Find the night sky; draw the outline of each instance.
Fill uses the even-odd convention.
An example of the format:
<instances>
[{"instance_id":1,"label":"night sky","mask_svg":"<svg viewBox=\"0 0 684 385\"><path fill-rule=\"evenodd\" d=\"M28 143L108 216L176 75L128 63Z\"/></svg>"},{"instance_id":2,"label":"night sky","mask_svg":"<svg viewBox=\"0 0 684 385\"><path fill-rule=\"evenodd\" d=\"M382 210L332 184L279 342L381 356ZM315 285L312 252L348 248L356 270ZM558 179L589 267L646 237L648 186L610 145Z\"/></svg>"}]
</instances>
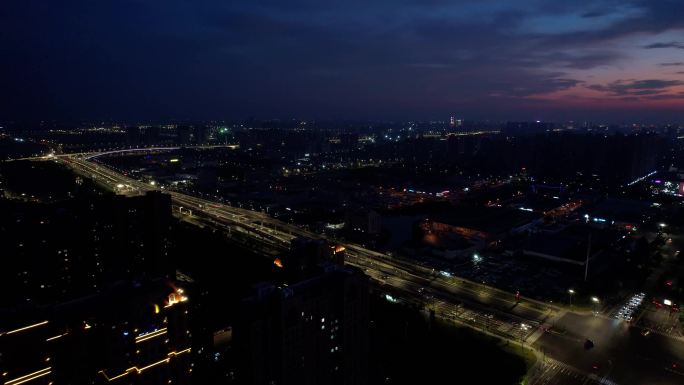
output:
<instances>
[{"instance_id":1,"label":"night sky","mask_svg":"<svg viewBox=\"0 0 684 385\"><path fill-rule=\"evenodd\" d=\"M471 119L579 120L588 119L615 122L684 120L684 1L680 0L350 0L336 1L314 0L139 0L46 0L4 0L0 9L0 119L113 119L122 120L283 118L352 119L447 119L451 115Z\"/></svg>"}]
</instances>

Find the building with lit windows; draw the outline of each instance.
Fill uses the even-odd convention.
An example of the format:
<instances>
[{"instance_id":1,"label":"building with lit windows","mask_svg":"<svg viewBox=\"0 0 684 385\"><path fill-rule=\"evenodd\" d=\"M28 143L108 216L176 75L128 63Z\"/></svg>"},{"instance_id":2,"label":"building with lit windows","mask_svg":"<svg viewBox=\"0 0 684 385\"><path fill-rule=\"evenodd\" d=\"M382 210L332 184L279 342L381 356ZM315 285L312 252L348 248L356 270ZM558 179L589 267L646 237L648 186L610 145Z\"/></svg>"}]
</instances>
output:
<instances>
[{"instance_id":1,"label":"building with lit windows","mask_svg":"<svg viewBox=\"0 0 684 385\"><path fill-rule=\"evenodd\" d=\"M0 335L0 371L4 385L38 384L188 384L192 375L191 333L188 327L188 298L183 290L167 279L140 283L121 283L100 294L49 307L24 311L4 312Z\"/></svg>"},{"instance_id":2,"label":"building with lit windows","mask_svg":"<svg viewBox=\"0 0 684 385\"><path fill-rule=\"evenodd\" d=\"M233 333L237 355L240 359L238 376L242 384L366 384L368 379L369 339L368 281L366 276L358 270L324 262L317 273L299 281L286 285L262 284L256 287L254 294L244 300Z\"/></svg>"},{"instance_id":3,"label":"building with lit windows","mask_svg":"<svg viewBox=\"0 0 684 385\"><path fill-rule=\"evenodd\" d=\"M42 205L35 205L0 202L0 235L6 267L0 270L0 291L5 293L2 306L50 305L88 296L107 290L110 285L118 281L173 276L176 270L169 257L171 216L171 196L155 191L142 196L130 197L109 195L76 202L60 202Z\"/></svg>"}]
</instances>

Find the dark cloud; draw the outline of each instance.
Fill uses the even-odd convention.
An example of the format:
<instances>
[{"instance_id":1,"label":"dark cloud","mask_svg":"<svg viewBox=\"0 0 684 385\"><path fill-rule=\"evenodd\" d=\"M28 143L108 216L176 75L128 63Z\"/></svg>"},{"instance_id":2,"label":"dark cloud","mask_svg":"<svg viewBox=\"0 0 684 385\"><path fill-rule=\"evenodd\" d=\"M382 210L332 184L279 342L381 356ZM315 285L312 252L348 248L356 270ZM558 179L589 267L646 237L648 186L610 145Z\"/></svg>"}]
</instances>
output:
<instances>
[{"instance_id":1,"label":"dark cloud","mask_svg":"<svg viewBox=\"0 0 684 385\"><path fill-rule=\"evenodd\" d=\"M583 83L580 81L575 79L565 78L560 78L553 74L552 74L547 77L536 81L520 84L511 81L498 83L493 85L493 89L490 93L491 96L500 97L525 97L560 91L574 87Z\"/></svg>"},{"instance_id":2,"label":"dark cloud","mask_svg":"<svg viewBox=\"0 0 684 385\"><path fill-rule=\"evenodd\" d=\"M670 88L676 86L684 85L684 81L676 80L667 80L650 79L646 80L620 80L604 85L595 84L593 85L589 85L587 88L594 90L608 93L617 96L632 96L653 95L662 93L666 91Z\"/></svg>"},{"instance_id":3,"label":"dark cloud","mask_svg":"<svg viewBox=\"0 0 684 385\"><path fill-rule=\"evenodd\" d=\"M684 29L684 20L681 16L684 12L684 1L676 0L662 0L658 1L644 0L601 1L597 3L618 8L634 10L623 19L614 23L606 24L604 28L591 29L565 34L559 34L545 38L543 42L545 47L556 47L560 45L568 47L579 47L594 46L617 39L635 35L641 33L654 34L672 30ZM594 5L590 0L587 4L572 1L567 3L578 7Z\"/></svg>"},{"instance_id":4,"label":"dark cloud","mask_svg":"<svg viewBox=\"0 0 684 385\"><path fill-rule=\"evenodd\" d=\"M684 64L684 62L669 62L665 63L660 63L661 66L683 66Z\"/></svg>"},{"instance_id":5,"label":"dark cloud","mask_svg":"<svg viewBox=\"0 0 684 385\"><path fill-rule=\"evenodd\" d=\"M678 42L658 42L660 43L655 43L644 46L644 48L649 49L671 48L684 49L684 43Z\"/></svg>"},{"instance_id":6,"label":"dark cloud","mask_svg":"<svg viewBox=\"0 0 684 385\"><path fill-rule=\"evenodd\" d=\"M608 12L604 11L591 11L581 14L582 19L583 18L594 18L604 16L608 14Z\"/></svg>"},{"instance_id":7,"label":"dark cloud","mask_svg":"<svg viewBox=\"0 0 684 385\"><path fill-rule=\"evenodd\" d=\"M576 73L601 68L617 68L629 56L606 42L640 33L652 34L684 28L684 2L679 0L577 0L570 2L542 0L456 0L350 0L341 2L321 0L261 1L111 0L92 1L8 0L0 14L0 26L11 33L0 34L0 89L0 118L22 115L134 118L217 118L250 116L279 117L295 116L360 118L432 118L461 110L466 116L516 118L542 107L551 112L565 108L531 97L585 86ZM657 91L657 87L632 90L644 96Z\"/></svg>"},{"instance_id":8,"label":"dark cloud","mask_svg":"<svg viewBox=\"0 0 684 385\"><path fill-rule=\"evenodd\" d=\"M674 94L659 94L642 97L641 99L658 101L659 100L679 100L684 99L684 93L676 93Z\"/></svg>"},{"instance_id":9,"label":"dark cloud","mask_svg":"<svg viewBox=\"0 0 684 385\"><path fill-rule=\"evenodd\" d=\"M624 54L617 52L612 52L608 50L605 50L600 52L595 52L578 55L569 55L560 53L557 58L563 57L564 66L568 68L585 70L607 65L608 64L614 63L620 59L624 58Z\"/></svg>"}]
</instances>

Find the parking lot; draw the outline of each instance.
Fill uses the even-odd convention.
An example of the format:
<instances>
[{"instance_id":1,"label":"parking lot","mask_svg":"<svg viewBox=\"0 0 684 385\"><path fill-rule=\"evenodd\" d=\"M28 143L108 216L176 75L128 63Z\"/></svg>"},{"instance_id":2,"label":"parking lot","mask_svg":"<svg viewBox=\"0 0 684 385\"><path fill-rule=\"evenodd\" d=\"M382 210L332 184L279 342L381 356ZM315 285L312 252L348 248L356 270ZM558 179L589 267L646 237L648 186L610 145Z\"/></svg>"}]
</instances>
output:
<instances>
[{"instance_id":1,"label":"parking lot","mask_svg":"<svg viewBox=\"0 0 684 385\"><path fill-rule=\"evenodd\" d=\"M633 321L639 313L641 307L644 301L645 297L645 293L642 292L637 294L632 295L629 299L620 306L611 314L612 317L617 319L622 320L629 322Z\"/></svg>"}]
</instances>

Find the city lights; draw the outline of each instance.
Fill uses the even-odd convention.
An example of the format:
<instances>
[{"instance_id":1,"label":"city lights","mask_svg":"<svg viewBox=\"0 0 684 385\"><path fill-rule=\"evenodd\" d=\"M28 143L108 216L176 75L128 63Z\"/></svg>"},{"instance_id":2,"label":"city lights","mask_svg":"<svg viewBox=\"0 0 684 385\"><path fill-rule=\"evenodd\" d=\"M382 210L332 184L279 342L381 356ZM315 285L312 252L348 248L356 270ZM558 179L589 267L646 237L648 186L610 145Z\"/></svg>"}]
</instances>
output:
<instances>
[{"instance_id":1,"label":"city lights","mask_svg":"<svg viewBox=\"0 0 684 385\"><path fill-rule=\"evenodd\" d=\"M0 16L4 97L0 115L0 219L2 300L0 304L0 385L107 384L117 385L450 383L497 384L678 384L684 377L684 257L684 33L684 0L563 2L558 0L464 1L333 2L289 1L163 2L163 8L139 2L33 2L15 1Z\"/></svg>"},{"instance_id":2,"label":"city lights","mask_svg":"<svg viewBox=\"0 0 684 385\"><path fill-rule=\"evenodd\" d=\"M42 321L37 323L26 326L16 329L5 332L4 333L0 332L0 336L5 335L9 335L22 332L28 330L42 326L48 324L49 321L45 320L47 321Z\"/></svg>"}]
</instances>

